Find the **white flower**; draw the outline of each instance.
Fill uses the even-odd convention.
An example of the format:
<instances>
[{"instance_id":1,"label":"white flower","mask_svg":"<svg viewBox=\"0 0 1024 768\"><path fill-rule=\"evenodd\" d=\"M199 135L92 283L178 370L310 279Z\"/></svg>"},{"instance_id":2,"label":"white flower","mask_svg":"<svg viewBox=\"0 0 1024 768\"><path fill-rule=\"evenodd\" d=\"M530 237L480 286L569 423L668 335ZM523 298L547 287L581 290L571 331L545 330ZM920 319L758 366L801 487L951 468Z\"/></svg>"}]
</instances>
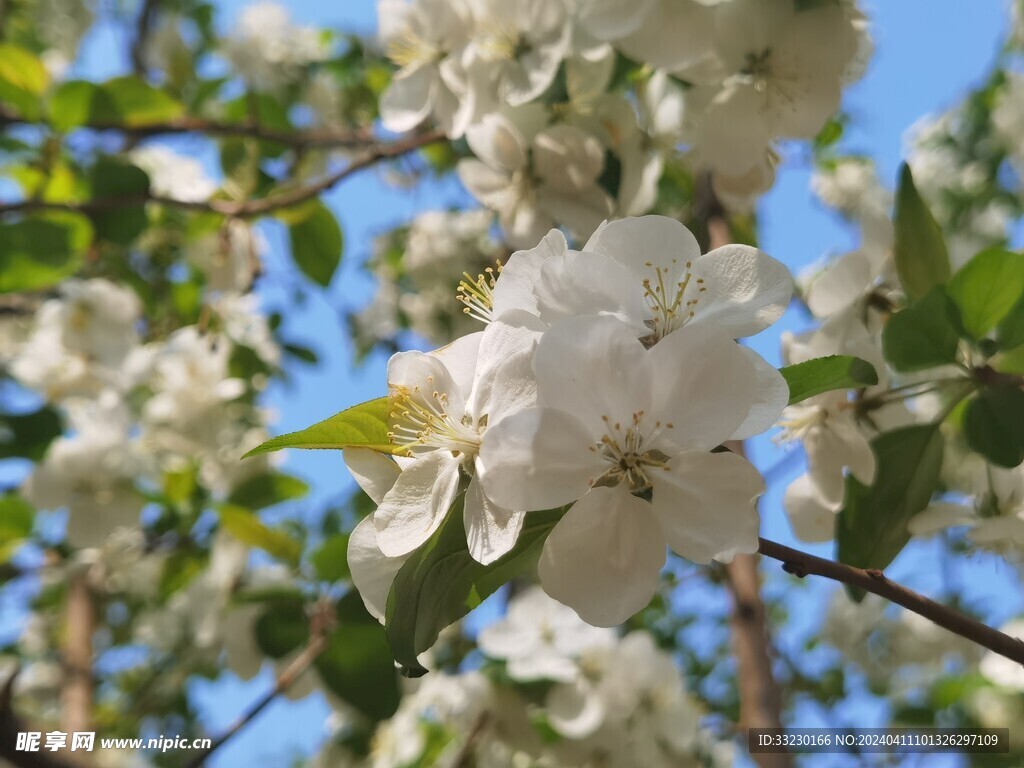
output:
<instances>
[{"instance_id":1,"label":"white flower","mask_svg":"<svg viewBox=\"0 0 1024 768\"><path fill-rule=\"evenodd\" d=\"M23 491L26 498L39 509L69 509L67 540L75 548L99 546L114 529L125 526L137 526L144 499L135 489L135 480L146 467L130 434L130 418L118 395L108 391L98 400L77 401L69 404L69 414L75 434L57 439L26 481Z\"/></svg>"},{"instance_id":2,"label":"white flower","mask_svg":"<svg viewBox=\"0 0 1024 768\"><path fill-rule=\"evenodd\" d=\"M125 373L125 364L139 343L137 325L141 312L141 303L131 290L104 279L68 280L60 285L60 298L45 301L37 314L33 331L11 364L11 372L24 386L40 391L49 401L77 395L95 395L107 388L128 389L133 383Z\"/></svg>"},{"instance_id":3,"label":"white flower","mask_svg":"<svg viewBox=\"0 0 1024 768\"><path fill-rule=\"evenodd\" d=\"M178 154L163 146L153 145L134 149L129 153L129 157L134 164L146 172L150 180L150 189L154 194L188 202L200 202L208 199L218 187L206 173L201 163L194 158Z\"/></svg>"},{"instance_id":4,"label":"white flower","mask_svg":"<svg viewBox=\"0 0 1024 768\"><path fill-rule=\"evenodd\" d=\"M756 373L750 358L726 334L704 325L686 327L646 351L630 327L610 317L580 317L562 321L544 334L534 360L539 406L513 415L491 428L481 450L484 490L498 505L536 511L576 502L547 537L540 563L540 579L547 593L576 610L587 622L603 627L619 623L643 608L654 594L667 544L684 557L702 563L756 550L758 521L752 501L763 492L763 481L750 464L733 453L709 453L734 433L749 415L756 398Z\"/></svg>"},{"instance_id":5,"label":"white flower","mask_svg":"<svg viewBox=\"0 0 1024 768\"><path fill-rule=\"evenodd\" d=\"M477 87L484 89L486 94L496 93L501 100L512 106L519 106L535 100L552 84L562 60L569 52L571 29L563 0L522 0L512 3L502 0L468 0L473 19L471 41L465 52L464 65L467 70L478 70L485 73Z\"/></svg>"},{"instance_id":6,"label":"white flower","mask_svg":"<svg viewBox=\"0 0 1024 768\"><path fill-rule=\"evenodd\" d=\"M486 206L496 211L509 242L520 247L531 247L555 224L564 225L577 236L586 237L611 213L612 201L596 183L604 167L604 150L599 141L577 128L561 124L538 132L535 126L518 126L504 114L490 114L467 132L467 140L477 159L463 159L458 166L459 177L470 192Z\"/></svg>"},{"instance_id":7,"label":"white flower","mask_svg":"<svg viewBox=\"0 0 1024 768\"><path fill-rule=\"evenodd\" d=\"M232 33L224 40L224 53L240 74L257 87L278 88L296 79L308 64L327 58L329 50L320 30L314 27L293 24L287 7L268 0L244 7Z\"/></svg>"},{"instance_id":8,"label":"white flower","mask_svg":"<svg viewBox=\"0 0 1024 768\"><path fill-rule=\"evenodd\" d=\"M529 365L537 335L533 319L523 314L514 326L507 315L480 332L464 337L433 353L407 352L394 355L388 365L389 389L395 421L392 439L414 456L382 499L373 517L379 547L389 558L406 555L424 543L443 522L458 492L463 471L471 476L464 502L464 519L470 554L486 565L512 550L522 525L524 512L494 504L481 488L479 477L483 468L479 453L486 434L510 414L534 404L536 395Z\"/></svg>"},{"instance_id":9,"label":"white flower","mask_svg":"<svg viewBox=\"0 0 1024 768\"><path fill-rule=\"evenodd\" d=\"M461 52L466 43L469 22L466 4L460 0L377 0L381 41L388 56L399 68L381 96L380 109L383 124L391 131L405 132L414 128L431 115L449 136L457 137L463 134L473 113L472 102L461 86L465 78L459 71Z\"/></svg>"},{"instance_id":10,"label":"white flower","mask_svg":"<svg viewBox=\"0 0 1024 768\"><path fill-rule=\"evenodd\" d=\"M516 681L549 680L567 682L576 679L579 673L576 659L587 649L607 646L615 642L615 631L590 626L581 620L573 610L551 599L538 587L532 587L511 599L506 617L482 629L477 639L479 649L492 658L505 660L508 675Z\"/></svg>"},{"instance_id":11,"label":"white flower","mask_svg":"<svg viewBox=\"0 0 1024 768\"><path fill-rule=\"evenodd\" d=\"M239 292L249 291L260 265L260 261L267 248L265 241L250 225L240 219L230 219L218 232L204 236L188 246L185 258L205 275L206 287L214 291Z\"/></svg>"},{"instance_id":12,"label":"white flower","mask_svg":"<svg viewBox=\"0 0 1024 768\"><path fill-rule=\"evenodd\" d=\"M715 9L716 48L727 77L722 85L695 87L689 94L696 118L692 138L699 157L714 169L730 175L742 174L757 164L765 147L777 138L813 138L839 105L843 74L857 50L857 36L847 14L838 4L828 3L797 13L791 0L733 0Z\"/></svg>"}]
</instances>

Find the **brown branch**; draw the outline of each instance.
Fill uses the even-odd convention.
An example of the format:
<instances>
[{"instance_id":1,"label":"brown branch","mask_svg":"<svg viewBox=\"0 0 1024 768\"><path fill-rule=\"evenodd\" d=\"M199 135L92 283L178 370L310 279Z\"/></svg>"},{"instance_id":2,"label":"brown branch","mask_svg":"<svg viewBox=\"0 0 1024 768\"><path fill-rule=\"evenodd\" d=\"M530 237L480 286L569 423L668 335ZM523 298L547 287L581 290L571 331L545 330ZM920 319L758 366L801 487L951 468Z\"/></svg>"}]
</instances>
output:
<instances>
[{"instance_id":1,"label":"brown branch","mask_svg":"<svg viewBox=\"0 0 1024 768\"><path fill-rule=\"evenodd\" d=\"M274 687L252 705L223 733L212 741L211 745L199 752L185 764L185 768L198 768L219 748L243 729L280 695L288 690L295 682L313 663L326 647L329 632L334 626L335 618L332 605L327 600L321 600L317 605L311 621L309 642L303 650L276 678Z\"/></svg>"},{"instance_id":2,"label":"brown branch","mask_svg":"<svg viewBox=\"0 0 1024 768\"><path fill-rule=\"evenodd\" d=\"M27 200L0 205L0 215L47 210L87 213L116 209L150 202L181 209L216 213L235 218L253 218L298 205L322 194L351 176L383 160L397 158L446 139L443 133L434 131L415 135L391 143L373 145L358 155L343 168L315 182L262 198L240 201L213 199L205 201L187 201L150 194L128 195L96 199L80 202L54 202L42 200Z\"/></svg>"},{"instance_id":3,"label":"brown branch","mask_svg":"<svg viewBox=\"0 0 1024 768\"><path fill-rule=\"evenodd\" d=\"M451 768L470 768L476 764L474 757L475 748L491 719L490 713L485 709L477 716L470 729L464 742L450 765Z\"/></svg>"},{"instance_id":4,"label":"brown branch","mask_svg":"<svg viewBox=\"0 0 1024 768\"><path fill-rule=\"evenodd\" d=\"M1024 641L1012 637L951 608L941 604L888 579L881 570L863 569L818 557L766 539L761 538L759 552L763 555L782 562L784 571L800 578L810 574L821 576L880 596L928 619L936 624L993 652L1024 665Z\"/></svg>"},{"instance_id":5,"label":"brown branch","mask_svg":"<svg viewBox=\"0 0 1024 768\"><path fill-rule=\"evenodd\" d=\"M146 70L145 55L160 0L144 0L137 19L135 37L131 49L131 60L133 72L137 75L142 76Z\"/></svg>"},{"instance_id":6,"label":"brown branch","mask_svg":"<svg viewBox=\"0 0 1024 768\"><path fill-rule=\"evenodd\" d=\"M374 140L372 133L367 130L352 131L323 128L293 131L273 129L255 122L226 122L191 116L137 126L128 126L114 121L92 120L82 124L77 128L99 131L114 131L134 139L139 139L165 135L187 134L191 133L257 139L282 144L294 149L358 148L373 144ZM11 125L39 125L44 123L28 119L0 105L0 127Z\"/></svg>"},{"instance_id":7,"label":"brown branch","mask_svg":"<svg viewBox=\"0 0 1024 768\"><path fill-rule=\"evenodd\" d=\"M738 554L725 568L732 604L730 616L730 630L737 667L737 681L740 703L739 727L743 729L756 728L780 728L783 697L772 668L771 641L765 607L760 592L760 581L757 555ZM730 244L731 235L724 208L714 192L709 173L698 177L693 208L694 215L706 224L709 250ZM789 753L762 753L750 756L762 768L787 768L793 764ZM730 445L734 452L744 455L742 442Z\"/></svg>"},{"instance_id":8,"label":"brown branch","mask_svg":"<svg viewBox=\"0 0 1024 768\"><path fill-rule=\"evenodd\" d=\"M69 733L89 731L92 718L93 694L93 637L96 619L94 597L88 584L86 574L82 572L74 575L69 582L65 608L64 648L61 661L65 672L72 669L74 674L65 674L61 690L62 722L63 730Z\"/></svg>"}]
</instances>

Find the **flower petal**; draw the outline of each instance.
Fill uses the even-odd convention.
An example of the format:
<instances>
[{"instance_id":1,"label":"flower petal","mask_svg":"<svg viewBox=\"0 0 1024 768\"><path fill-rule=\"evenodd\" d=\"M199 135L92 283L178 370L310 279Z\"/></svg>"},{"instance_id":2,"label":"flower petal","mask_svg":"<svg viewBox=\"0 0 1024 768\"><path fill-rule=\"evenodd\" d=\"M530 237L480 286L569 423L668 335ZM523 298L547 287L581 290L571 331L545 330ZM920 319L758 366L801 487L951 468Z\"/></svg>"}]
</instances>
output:
<instances>
[{"instance_id":1,"label":"flower petal","mask_svg":"<svg viewBox=\"0 0 1024 768\"><path fill-rule=\"evenodd\" d=\"M474 476L471 480L466 495L464 507L464 524L469 551L472 557L482 564L487 565L495 561L512 550L515 546L525 517L525 512L508 510L494 504L484 494L478 477Z\"/></svg>"},{"instance_id":2,"label":"flower petal","mask_svg":"<svg viewBox=\"0 0 1024 768\"><path fill-rule=\"evenodd\" d=\"M597 488L584 495L558 523L547 538L538 566L541 584L549 595L574 609L584 621L596 626L612 626L622 623L645 607L654 595L666 556L664 535L649 503L631 495L622 485L614 488Z\"/></svg>"},{"instance_id":3,"label":"flower petal","mask_svg":"<svg viewBox=\"0 0 1024 768\"><path fill-rule=\"evenodd\" d=\"M711 251L695 260L691 269L691 278L684 293L684 303L695 299L693 322L710 322L736 338L753 335L767 328L780 318L792 298L793 282L790 272L783 264L758 249L742 245L727 245Z\"/></svg>"},{"instance_id":4,"label":"flower petal","mask_svg":"<svg viewBox=\"0 0 1024 768\"><path fill-rule=\"evenodd\" d=\"M641 410L649 411L651 404L650 382L653 376L650 355L636 337L634 329L614 318L605 316L571 317L558 323L545 333L535 353L534 368L538 383L538 397L540 406L554 408L573 414L587 427L594 443L606 430L605 420L628 422L632 414Z\"/></svg>"},{"instance_id":5,"label":"flower petal","mask_svg":"<svg viewBox=\"0 0 1024 768\"><path fill-rule=\"evenodd\" d=\"M736 553L754 553L758 547L759 520L754 501L765 491L765 484L759 473L746 459L730 452L709 453L695 451L679 454L670 461L669 470L655 473L652 477L654 512L663 528L670 547L681 556L698 563L708 563L714 560L729 562Z\"/></svg>"},{"instance_id":6,"label":"flower petal","mask_svg":"<svg viewBox=\"0 0 1024 768\"><path fill-rule=\"evenodd\" d=\"M377 534L371 517L366 517L358 524L350 535L348 545L348 562L353 582L369 612L383 624L388 595L395 578L408 557L386 557L377 545Z\"/></svg>"},{"instance_id":7,"label":"flower petal","mask_svg":"<svg viewBox=\"0 0 1024 768\"><path fill-rule=\"evenodd\" d=\"M442 523L450 508L458 490L460 459L443 450L434 450L418 458L404 470L373 516L378 545L383 553L389 557L397 557L407 555L427 541Z\"/></svg>"},{"instance_id":8,"label":"flower petal","mask_svg":"<svg viewBox=\"0 0 1024 768\"><path fill-rule=\"evenodd\" d=\"M799 540L807 542L824 542L834 539L837 512L837 508L826 501L809 476L805 474L793 481L786 490L783 503L789 522L794 534Z\"/></svg>"},{"instance_id":9,"label":"flower petal","mask_svg":"<svg viewBox=\"0 0 1024 768\"><path fill-rule=\"evenodd\" d=\"M695 237L686 227L676 220L665 216L649 215L608 222L588 243L587 249L610 257L619 262L637 276L639 281L648 278L656 279L655 270L660 268L669 279L674 281L682 276L687 262L695 262L700 256L700 247Z\"/></svg>"},{"instance_id":10,"label":"flower petal","mask_svg":"<svg viewBox=\"0 0 1024 768\"><path fill-rule=\"evenodd\" d=\"M510 309L519 309L537 315L537 301L534 295L534 290L540 277L541 266L548 258L565 253L567 246L564 234L560 230L552 229L534 249L515 251L503 267L493 292L493 316L497 318Z\"/></svg>"},{"instance_id":11,"label":"flower petal","mask_svg":"<svg viewBox=\"0 0 1024 768\"><path fill-rule=\"evenodd\" d=\"M580 421L568 413L548 408L532 408L510 416L485 432L477 462L484 493L496 504L506 508L533 511L554 508L573 501L586 492L592 482L601 472L606 462L589 450L595 440Z\"/></svg>"},{"instance_id":12,"label":"flower petal","mask_svg":"<svg viewBox=\"0 0 1024 768\"><path fill-rule=\"evenodd\" d=\"M606 256L590 252L567 251L550 258L540 265L540 275L534 290L540 317L550 324L576 316L606 314L611 315L632 326L635 338L647 335L648 329L643 322L647 311L641 286L621 264Z\"/></svg>"},{"instance_id":13,"label":"flower petal","mask_svg":"<svg viewBox=\"0 0 1024 768\"><path fill-rule=\"evenodd\" d=\"M665 434L667 439L680 448L710 450L731 437L747 419L759 398L756 370L748 353L728 335L708 325L689 325L671 333L656 344L648 353L656 373L653 384L653 411L662 422L672 425Z\"/></svg>"},{"instance_id":14,"label":"flower petal","mask_svg":"<svg viewBox=\"0 0 1024 768\"><path fill-rule=\"evenodd\" d=\"M394 485L401 473L401 468L389 457L372 450L364 448L348 448L343 451L343 458L347 468L360 487L371 499L378 506Z\"/></svg>"},{"instance_id":15,"label":"flower petal","mask_svg":"<svg viewBox=\"0 0 1024 768\"><path fill-rule=\"evenodd\" d=\"M747 417L732 435L731 440L744 440L767 431L778 421L787 405L790 395L788 384L779 371L753 350L746 347L741 347L753 365L756 379L755 400Z\"/></svg>"}]
</instances>

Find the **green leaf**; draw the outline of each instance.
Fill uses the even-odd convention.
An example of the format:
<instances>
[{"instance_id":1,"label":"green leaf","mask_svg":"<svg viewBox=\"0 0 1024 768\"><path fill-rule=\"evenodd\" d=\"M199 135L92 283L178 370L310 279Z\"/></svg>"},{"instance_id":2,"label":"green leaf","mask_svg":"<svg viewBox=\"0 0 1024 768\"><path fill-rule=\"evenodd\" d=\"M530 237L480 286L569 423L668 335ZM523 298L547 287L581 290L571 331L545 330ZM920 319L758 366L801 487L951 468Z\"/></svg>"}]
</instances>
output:
<instances>
[{"instance_id":1,"label":"green leaf","mask_svg":"<svg viewBox=\"0 0 1024 768\"><path fill-rule=\"evenodd\" d=\"M963 328L973 339L980 339L999 324L1024 297L1024 254L993 248L979 252L953 276L948 285L948 294L958 307Z\"/></svg>"},{"instance_id":2,"label":"green leaf","mask_svg":"<svg viewBox=\"0 0 1024 768\"><path fill-rule=\"evenodd\" d=\"M301 544L297 541L281 531L269 528L260 521L257 515L248 509L229 503L216 505L216 510L220 518L222 526L232 535L243 543L263 550L275 557L292 565L297 565L301 555Z\"/></svg>"},{"instance_id":3,"label":"green leaf","mask_svg":"<svg viewBox=\"0 0 1024 768\"><path fill-rule=\"evenodd\" d=\"M39 115L39 98L47 86L49 80L45 67L39 58L29 51L19 46L7 43L0 43L0 102L12 105L19 115L27 119L36 119Z\"/></svg>"},{"instance_id":4,"label":"green leaf","mask_svg":"<svg viewBox=\"0 0 1024 768\"><path fill-rule=\"evenodd\" d=\"M816 395L835 390L860 388L877 384L878 378L874 367L866 361L856 357L843 355L831 355L778 369L789 386L790 395L789 404L793 405Z\"/></svg>"},{"instance_id":5,"label":"green leaf","mask_svg":"<svg viewBox=\"0 0 1024 768\"><path fill-rule=\"evenodd\" d=\"M304 496L308 493L308 485L298 478L280 472L269 472L249 478L231 492L228 503L245 507L251 510L257 510Z\"/></svg>"},{"instance_id":6,"label":"green leaf","mask_svg":"<svg viewBox=\"0 0 1024 768\"><path fill-rule=\"evenodd\" d=\"M306 209L301 217L289 221L289 236L292 255L295 262L302 272L313 281L324 287L328 286L341 260L343 248L343 236L342 231L333 213L322 203L318 202Z\"/></svg>"},{"instance_id":7,"label":"green leaf","mask_svg":"<svg viewBox=\"0 0 1024 768\"><path fill-rule=\"evenodd\" d=\"M264 654L273 659L281 659L307 643L309 638L309 620L302 599L281 597L268 600L265 609L256 621L253 628L257 645Z\"/></svg>"},{"instance_id":8,"label":"green leaf","mask_svg":"<svg viewBox=\"0 0 1024 768\"><path fill-rule=\"evenodd\" d=\"M999 347L1004 350L1012 350L1024 345L1024 299L1023 297L999 324L996 335Z\"/></svg>"},{"instance_id":9,"label":"green leaf","mask_svg":"<svg viewBox=\"0 0 1024 768\"><path fill-rule=\"evenodd\" d=\"M92 218L98 237L120 245L129 245L147 227L148 221L145 208L145 201L150 189L150 178L142 169L123 161L110 158L100 158L92 167L89 174L93 197L100 199L117 199L134 200L133 204L119 205L108 210L93 211Z\"/></svg>"},{"instance_id":10,"label":"green leaf","mask_svg":"<svg viewBox=\"0 0 1024 768\"><path fill-rule=\"evenodd\" d=\"M164 562L158 589L161 597L165 599L187 586L203 571L207 564L207 559L194 552L179 550L171 553Z\"/></svg>"},{"instance_id":11,"label":"green leaf","mask_svg":"<svg viewBox=\"0 0 1024 768\"><path fill-rule=\"evenodd\" d=\"M104 97L93 102L90 119L99 122L119 123L131 127L140 127L170 121L182 115L184 111L183 105L166 92L151 85L139 77L129 75L112 79L100 85Z\"/></svg>"},{"instance_id":12,"label":"green leaf","mask_svg":"<svg viewBox=\"0 0 1024 768\"><path fill-rule=\"evenodd\" d=\"M336 604L337 628L329 635L327 647L317 658L314 665L322 681L329 690L374 721L386 719L396 712L400 697L398 679L384 629L366 610L357 592L351 591Z\"/></svg>"},{"instance_id":13,"label":"green leaf","mask_svg":"<svg viewBox=\"0 0 1024 768\"><path fill-rule=\"evenodd\" d=\"M433 646L441 630L463 617L501 586L513 578L527 572L535 566L545 539L564 514L565 509L528 513L514 550L491 565L485 566L474 560L468 551L462 509L464 495L460 494L441 526L426 544L412 553L397 575L388 597L385 626L395 660L403 666L403 673L414 678L427 672L417 661L417 656Z\"/></svg>"},{"instance_id":14,"label":"green leaf","mask_svg":"<svg viewBox=\"0 0 1024 768\"><path fill-rule=\"evenodd\" d=\"M246 453L243 458L291 447L309 449L341 449L353 447L362 447L390 454L401 454L405 452L403 447L390 442L387 434L391 431L390 404L387 397L368 401L348 409L307 429L275 437Z\"/></svg>"},{"instance_id":15,"label":"green leaf","mask_svg":"<svg viewBox=\"0 0 1024 768\"><path fill-rule=\"evenodd\" d=\"M92 228L87 218L78 214L58 212L51 212L24 218L12 223L0 223L0 293L31 291L45 289L76 273L82 266L85 254L92 240Z\"/></svg>"},{"instance_id":16,"label":"green leaf","mask_svg":"<svg viewBox=\"0 0 1024 768\"><path fill-rule=\"evenodd\" d=\"M938 367L955 362L959 343L959 335L951 319L956 311L943 286L936 286L924 297L891 317L884 328L882 335L883 353L890 364L898 371L915 371Z\"/></svg>"},{"instance_id":17,"label":"green leaf","mask_svg":"<svg viewBox=\"0 0 1024 768\"><path fill-rule=\"evenodd\" d=\"M102 115L112 116L116 114L116 107L101 87L92 82L77 80L63 82L50 94L48 108L50 124L58 131L68 131L93 121L95 115Z\"/></svg>"},{"instance_id":18,"label":"green leaf","mask_svg":"<svg viewBox=\"0 0 1024 768\"><path fill-rule=\"evenodd\" d=\"M35 511L29 503L19 496L8 493L0 496L0 546L5 546L12 542L19 541L27 538L32 532Z\"/></svg>"},{"instance_id":19,"label":"green leaf","mask_svg":"<svg viewBox=\"0 0 1024 768\"><path fill-rule=\"evenodd\" d=\"M963 425L966 440L972 449L996 465L1009 468L1016 467L1024 461L1024 392L1017 388L1003 385L983 388L966 406Z\"/></svg>"},{"instance_id":20,"label":"green leaf","mask_svg":"<svg viewBox=\"0 0 1024 768\"><path fill-rule=\"evenodd\" d=\"M894 246L894 257L900 281L909 299L915 301L923 297L934 287L945 283L950 278L950 266L946 246L940 228L915 187L911 170L907 164L902 164L899 185L897 189L894 222L895 237Z\"/></svg>"},{"instance_id":21,"label":"green leaf","mask_svg":"<svg viewBox=\"0 0 1024 768\"><path fill-rule=\"evenodd\" d=\"M48 406L37 411L23 415L0 414L0 460L15 457L26 458L34 462L40 461L51 442L62 434L63 428L61 420L57 412Z\"/></svg>"},{"instance_id":22,"label":"green leaf","mask_svg":"<svg viewBox=\"0 0 1024 768\"><path fill-rule=\"evenodd\" d=\"M864 569L885 569L910 540L907 524L912 517L926 508L938 486L943 454L943 440L938 423L901 428L880 434L871 441L876 458L876 476L872 486L865 486L851 475L847 476L845 499L837 521L837 560ZM858 601L864 596L862 591L850 590Z\"/></svg>"},{"instance_id":23,"label":"green leaf","mask_svg":"<svg viewBox=\"0 0 1024 768\"><path fill-rule=\"evenodd\" d=\"M335 582L348 579L350 574L347 558L347 554L349 538L349 534L337 534L326 539L323 543L311 556L311 563L319 580L329 582Z\"/></svg>"}]
</instances>

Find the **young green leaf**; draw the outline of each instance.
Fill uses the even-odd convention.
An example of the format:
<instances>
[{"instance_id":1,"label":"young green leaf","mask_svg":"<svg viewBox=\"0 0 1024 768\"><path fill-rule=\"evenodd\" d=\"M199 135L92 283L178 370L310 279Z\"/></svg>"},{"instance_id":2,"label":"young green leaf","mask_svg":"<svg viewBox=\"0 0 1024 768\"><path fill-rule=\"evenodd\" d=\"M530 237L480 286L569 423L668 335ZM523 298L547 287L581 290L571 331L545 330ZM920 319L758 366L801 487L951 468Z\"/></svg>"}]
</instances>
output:
<instances>
[{"instance_id":1,"label":"young green leaf","mask_svg":"<svg viewBox=\"0 0 1024 768\"><path fill-rule=\"evenodd\" d=\"M790 394L789 404L792 405L824 392L841 389L854 389L878 384L877 373L872 365L866 361L856 357L843 355L833 355L807 361L778 369L788 383Z\"/></svg>"},{"instance_id":2,"label":"young green leaf","mask_svg":"<svg viewBox=\"0 0 1024 768\"><path fill-rule=\"evenodd\" d=\"M283 596L269 599L265 603L265 607L253 626L256 643L262 653L274 659L280 659L297 650L309 641L309 619L301 596Z\"/></svg>"},{"instance_id":3,"label":"young green leaf","mask_svg":"<svg viewBox=\"0 0 1024 768\"><path fill-rule=\"evenodd\" d=\"M916 188L910 168L907 164L902 164L900 172L900 178L896 196L894 223L894 257L901 284L911 301L922 298L934 287L945 283L950 278L950 267L947 249L940 228Z\"/></svg>"},{"instance_id":4,"label":"young green leaf","mask_svg":"<svg viewBox=\"0 0 1024 768\"><path fill-rule=\"evenodd\" d=\"M315 668L325 686L333 693L351 705L374 722L390 717L397 709L400 697L399 683L384 629L366 610L358 593L352 589L336 603L337 628L329 635L327 646L314 662Z\"/></svg>"},{"instance_id":5,"label":"young green leaf","mask_svg":"<svg viewBox=\"0 0 1024 768\"><path fill-rule=\"evenodd\" d=\"M347 557L349 534L337 534L326 539L311 556L310 560L317 577L320 581L335 582L349 578L350 574Z\"/></svg>"},{"instance_id":6,"label":"young green leaf","mask_svg":"<svg viewBox=\"0 0 1024 768\"><path fill-rule=\"evenodd\" d=\"M862 484L851 475L847 477L844 505L838 516L836 534L837 560L865 569L885 569L909 541L908 522L915 515L925 509L938 485L943 455L943 440L938 423L900 428L877 436L872 442L877 467L875 481L870 487ZM863 592L851 589L851 594L859 601L863 596Z\"/></svg>"},{"instance_id":7,"label":"young green leaf","mask_svg":"<svg viewBox=\"0 0 1024 768\"><path fill-rule=\"evenodd\" d=\"M326 206L319 202L314 205L307 207L304 215L289 224L289 235L292 255L296 264L305 275L321 286L328 287L341 260L343 249L343 233L334 215Z\"/></svg>"},{"instance_id":8,"label":"young green leaf","mask_svg":"<svg viewBox=\"0 0 1024 768\"><path fill-rule=\"evenodd\" d=\"M87 218L78 214L52 212L24 218L12 223L0 223L0 293L43 290L76 273L83 266L85 254L92 240L92 227Z\"/></svg>"},{"instance_id":9,"label":"young green leaf","mask_svg":"<svg viewBox=\"0 0 1024 768\"><path fill-rule=\"evenodd\" d=\"M40 461L51 442L62 434L63 426L59 414L49 406L39 410L24 414L8 414L0 413L0 459L22 457L36 462Z\"/></svg>"},{"instance_id":10,"label":"young green leaf","mask_svg":"<svg viewBox=\"0 0 1024 768\"><path fill-rule=\"evenodd\" d=\"M269 528L249 509L228 503L223 503L215 506L222 525L229 533L243 543L261 549L290 565L297 565L301 555L301 544L283 532Z\"/></svg>"},{"instance_id":11,"label":"young green leaf","mask_svg":"<svg viewBox=\"0 0 1024 768\"><path fill-rule=\"evenodd\" d=\"M1024 296L1024 254L993 248L979 252L953 276L948 285L948 294L958 307L963 328L973 339L980 339L1004 320Z\"/></svg>"},{"instance_id":12,"label":"young green leaf","mask_svg":"<svg viewBox=\"0 0 1024 768\"><path fill-rule=\"evenodd\" d=\"M280 472L267 472L250 478L234 489L228 499L228 503L238 505L254 511L303 496L309 491L308 485L298 478Z\"/></svg>"},{"instance_id":13,"label":"young green leaf","mask_svg":"<svg viewBox=\"0 0 1024 768\"><path fill-rule=\"evenodd\" d=\"M963 426L966 440L972 449L996 465L1009 468L1015 467L1024 462L1024 392L1015 387L1003 385L987 387L968 402L964 415Z\"/></svg>"},{"instance_id":14,"label":"young green leaf","mask_svg":"<svg viewBox=\"0 0 1024 768\"><path fill-rule=\"evenodd\" d=\"M927 295L891 317L883 330L882 337L883 353L891 365L898 371L915 371L938 367L955 362L959 343L959 335L951 319L956 310L942 286L936 286Z\"/></svg>"},{"instance_id":15,"label":"young green leaf","mask_svg":"<svg viewBox=\"0 0 1024 768\"><path fill-rule=\"evenodd\" d=\"M89 177L94 197L123 200L124 204L107 210L100 209L92 212L92 219L98 237L120 245L129 245L146 229L148 222L144 201L150 190L150 179L144 170L127 162L110 158L100 158L90 170Z\"/></svg>"},{"instance_id":16,"label":"young green leaf","mask_svg":"<svg viewBox=\"0 0 1024 768\"><path fill-rule=\"evenodd\" d=\"M103 99L94 101L90 114L90 119L100 122L112 122L132 127L138 127L170 121L180 116L184 111L183 105L165 91L158 88L135 76L129 75L107 80L100 87L103 93Z\"/></svg>"},{"instance_id":17,"label":"young green leaf","mask_svg":"<svg viewBox=\"0 0 1024 768\"><path fill-rule=\"evenodd\" d=\"M288 448L319 449L342 449L352 447L369 448L382 453L395 454L404 453L404 448L389 441L388 434L391 430L390 405L387 397L368 401L348 409L306 429L273 438L245 454L243 458Z\"/></svg>"},{"instance_id":18,"label":"young green leaf","mask_svg":"<svg viewBox=\"0 0 1024 768\"><path fill-rule=\"evenodd\" d=\"M417 661L418 655L433 646L441 630L463 617L506 582L534 567L547 536L564 513L564 509L528 513L514 550L490 566L484 566L472 558L467 547L462 508L464 496L459 495L441 526L428 542L410 556L393 583L387 602L385 627L395 660L403 666L403 674L412 677L422 676L426 671Z\"/></svg>"},{"instance_id":19,"label":"young green leaf","mask_svg":"<svg viewBox=\"0 0 1024 768\"><path fill-rule=\"evenodd\" d=\"M1024 298L1023 296L998 325L996 337L1000 348L1007 351L1016 349L1024 345Z\"/></svg>"},{"instance_id":20,"label":"young green leaf","mask_svg":"<svg viewBox=\"0 0 1024 768\"><path fill-rule=\"evenodd\" d=\"M10 43L0 43L0 102L14 107L21 116L33 121L39 114L40 97L48 84L49 78L45 67L41 60L29 50Z\"/></svg>"},{"instance_id":21,"label":"young green leaf","mask_svg":"<svg viewBox=\"0 0 1024 768\"><path fill-rule=\"evenodd\" d=\"M33 527L35 512L32 506L21 497L13 494L7 493L0 496L0 547L27 538L31 532Z\"/></svg>"}]
</instances>

